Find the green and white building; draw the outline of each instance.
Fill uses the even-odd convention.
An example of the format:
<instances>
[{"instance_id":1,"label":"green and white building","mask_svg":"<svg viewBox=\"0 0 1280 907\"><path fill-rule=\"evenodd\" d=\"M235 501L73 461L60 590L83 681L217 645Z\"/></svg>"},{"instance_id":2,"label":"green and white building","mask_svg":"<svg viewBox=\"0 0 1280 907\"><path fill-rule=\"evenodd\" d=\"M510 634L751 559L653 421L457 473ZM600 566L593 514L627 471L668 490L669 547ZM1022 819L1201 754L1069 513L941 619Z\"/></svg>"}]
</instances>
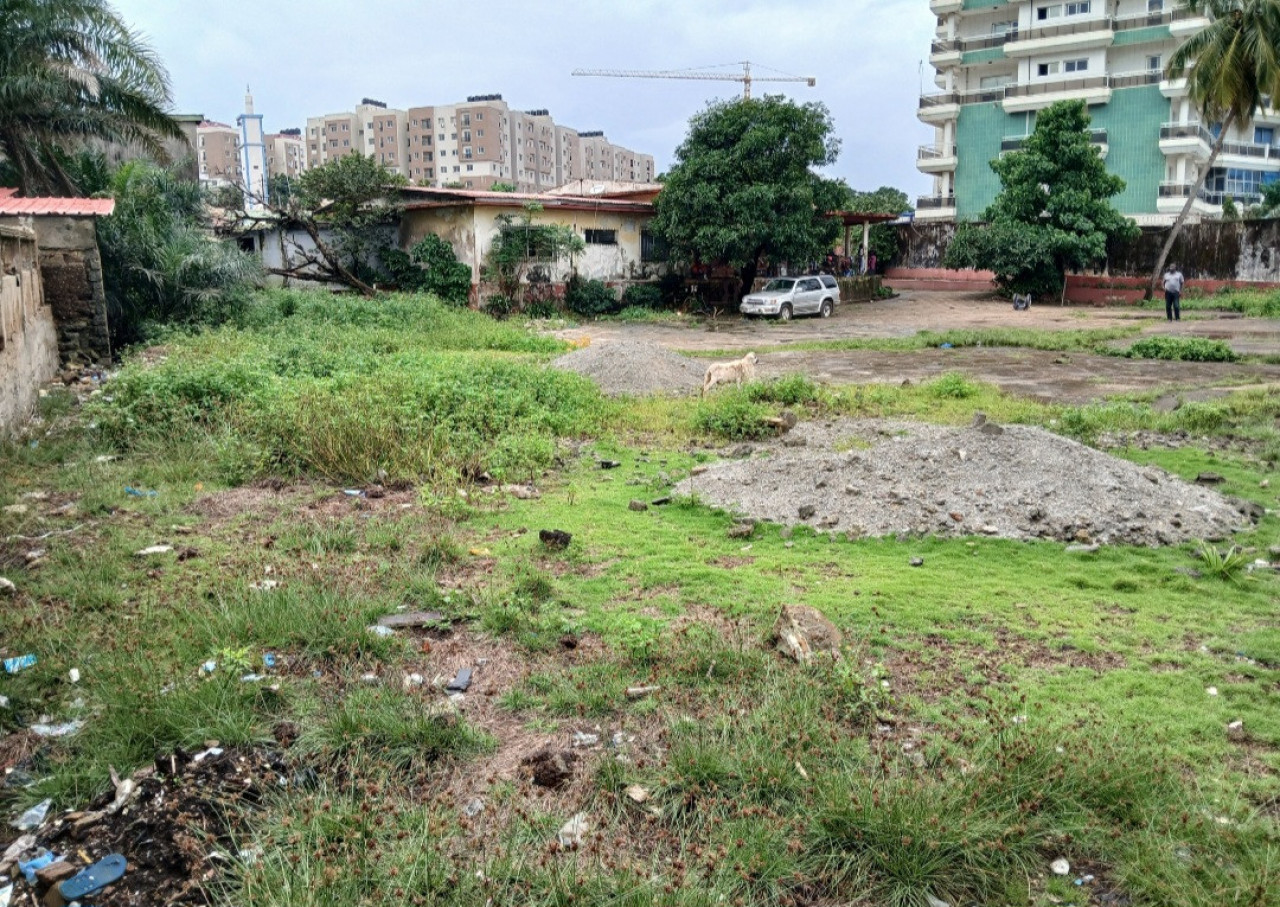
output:
<instances>
[{"instance_id":1,"label":"green and white building","mask_svg":"<svg viewBox=\"0 0 1280 907\"><path fill-rule=\"evenodd\" d=\"M1217 124L1202 123L1187 95L1185 80L1165 80L1163 68L1181 41L1209 23L1206 18L1193 16L1176 0L928 0L938 24L930 55L938 91L921 96L918 117L936 131L933 142L918 149L918 169L934 178L932 194L918 199L916 220L962 220L978 218L1000 188L989 161L1018 147L1034 128L1036 112L1060 100L1084 100L1089 107L1094 138L1110 170L1126 180L1126 189L1114 203L1142 224L1170 223L1192 190L1216 134ZM1262 185L1280 178L1280 114L1269 110L1230 134L1193 209L1205 214L1218 214L1227 195L1240 204L1256 203Z\"/></svg>"}]
</instances>

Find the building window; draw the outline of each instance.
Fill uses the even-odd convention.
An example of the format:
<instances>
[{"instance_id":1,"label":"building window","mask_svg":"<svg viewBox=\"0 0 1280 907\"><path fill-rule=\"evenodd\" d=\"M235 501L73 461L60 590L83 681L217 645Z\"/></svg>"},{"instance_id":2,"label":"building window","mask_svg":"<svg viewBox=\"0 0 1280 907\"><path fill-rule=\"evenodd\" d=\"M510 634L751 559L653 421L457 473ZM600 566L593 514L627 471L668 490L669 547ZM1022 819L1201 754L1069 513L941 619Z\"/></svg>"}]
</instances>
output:
<instances>
[{"instance_id":1,"label":"building window","mask_svg":"<svg viewBox=\"0 0 1280 907\"><path fill-rule=\"evenodd\" d=\"M1149 13L1155 13L1162 12L1164 8L1164 0L1148 0L1147 4Z\"/></svg>"},{"instance_id":2,"label":"building window","mask_svg":"<svg viewBox=\"0 0 1280 907\"><path fill-rule=\"evenodd\" d=\"M1274 127L1255 127L1253 140L1255 144L1270 145L1274 143Z\"/></svg>"},{"instance_id":3,"label":"building window","mask_svg":"<svg viewBox=\"0 0 1280 907\"><path fill-rule=\"evenodd\" d=\"M641 229L641 261L647 263L667 261L670 256L669 247L664 240L646 229Z\"/></svg>"},{"instance_id":4,"label":"building window","mask_svg":"<svg viewBox=\"0 0 1280 907\"><path fill-rule=\"evenodd\" d=\"M1079 0L1079 2L1070 2L1065 5L1065 15L1070 16L1088 14L1091 10L1091 0Z\"/></svg>"},{"instance_id":5,"label":"building window","mask_svg":"<svg viewBox=\"0 0 1280 907\"><path fill-rule=\"evenodd\" d=\"M592 229L587 229L584 231L586 244L601 245L617 245L616 230Z\"/></svg>"},{"instance_id":6,"label":"building window","mask_svg":"<svg viewBox=\"0 0 1280 907\"><path fill-rule=\"evenodd\" d=\"M471 164L467 164L466 167L466 171L469 172L473 172L473 165Z\"/></svg>"},{"instance_id":7,"label":"building window","mask_svg":"<svg viewBox=\"0 0 1280 907\"><path fill-rule=\"evenodd\" d=\"M463 153L464 158L469 159L472 157L472 148L468 146L464 148L464 155Z\"/></svg>"},{"instance_id":8,"label":"building window","mask_svg":"<svg viewBox=\"0 0 1280 907\"><path fill-rule=\"evenodd\" d=\"M1041 77L1057 74L1059 70L1059 63L1056 61L1052 62L1037 64L1037 75Z\"/></svg>"},{"instance_id":9,"label":"building window","mask_svg":"<svg viewBox=\"0 0 1280 907\"><path fill-rule=\"evenodd\" d=\"M1152 55L1147 58L1147 69L1151 72L1159 72L1162 68L1162 55Z\"/></svg>"},{"instance_id":10,"label":"building window","mask_svg":"<svg viewBox=\"0 0 1280 907\"><path fill-rule=\"evenodd\" d=\"M1065 72L1082 72L1087 70L1088 66L1088 59L1065 60L1063 66Z\"/></svg>"}]
</instances>

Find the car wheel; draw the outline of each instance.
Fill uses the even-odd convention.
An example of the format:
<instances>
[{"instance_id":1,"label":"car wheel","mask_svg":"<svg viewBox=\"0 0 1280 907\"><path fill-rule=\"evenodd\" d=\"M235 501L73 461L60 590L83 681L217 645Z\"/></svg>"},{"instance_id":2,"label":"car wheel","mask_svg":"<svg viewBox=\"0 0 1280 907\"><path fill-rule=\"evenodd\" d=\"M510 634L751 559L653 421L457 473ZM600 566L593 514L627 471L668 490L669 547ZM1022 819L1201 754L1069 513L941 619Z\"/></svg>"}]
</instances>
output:
<instances>
[{"instance_id":1,"label":"car wheel","mask_svg":"<svg viewBox=\"0 0 1280 907\"><path fill-rule=\"evenodd\" d=\"M831 300L824 300L821 305L820 312L820 316L823 318L829 318L833 312L833 305Z\"/></svg>"},{"instance_id":2,"label":"car wheel","mask_svg":"<svg viewBox=\"0 0 1280 907\"><path fill-rule=\"evenodd\" d=\"M779 313L779 320L785 322L790 321L792 317L792 308L788 303L781 306Z\"/></svg>"}]
</instances>

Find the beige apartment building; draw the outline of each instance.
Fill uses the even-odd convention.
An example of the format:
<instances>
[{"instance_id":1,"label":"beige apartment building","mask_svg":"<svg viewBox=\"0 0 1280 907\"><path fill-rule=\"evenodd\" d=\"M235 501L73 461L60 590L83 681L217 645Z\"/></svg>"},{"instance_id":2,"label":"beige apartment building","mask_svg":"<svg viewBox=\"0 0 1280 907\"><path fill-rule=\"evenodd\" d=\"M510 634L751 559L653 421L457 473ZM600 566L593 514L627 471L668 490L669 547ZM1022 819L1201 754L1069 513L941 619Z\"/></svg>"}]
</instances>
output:
<instances>
[{"instance_id":1,"label":"beige apartment building","mask_svg":"<svg viewBox=\"0 0 1280 907\"><path fill-rule=\"evenodd\" d=\"M205 120L198 124L196 131L196 152L200 185L212 188L236 184L241 181L240 153L240 130L236 127L213 121Z\"/></svg>"},{"instance_id":2,"label":"beige apartment building","mask_svg":"<svg viewBox=\"0 0 1280 907\"><path fill-rule=\"evenodd\" d=\"M267 135L265 138L270 176L284 175L291 179L307 169L307 161L305 143L300 129L286 129L279 133Z\"/></svg>"},{"instance_id":3,"label":"beige apartment building","mask_svg":"<svg viewBox=\"0 0 1280 907\"><path fill-rule=\"evenodd\" d=\"M314 167L355 151L374 158L419 186L456 186L478 190L490 189L495 183L510 183L523 192L545 191L575 179L592 178L641 182L652 181L654 169L653 157L610 144L601 132L584 133L555 124L548 110L513 111L499 94L470 96L462 103L394 109L367 99L351 113L338 113L308 119L305 137L306 164Z\"/></svg>"}]
</instances>

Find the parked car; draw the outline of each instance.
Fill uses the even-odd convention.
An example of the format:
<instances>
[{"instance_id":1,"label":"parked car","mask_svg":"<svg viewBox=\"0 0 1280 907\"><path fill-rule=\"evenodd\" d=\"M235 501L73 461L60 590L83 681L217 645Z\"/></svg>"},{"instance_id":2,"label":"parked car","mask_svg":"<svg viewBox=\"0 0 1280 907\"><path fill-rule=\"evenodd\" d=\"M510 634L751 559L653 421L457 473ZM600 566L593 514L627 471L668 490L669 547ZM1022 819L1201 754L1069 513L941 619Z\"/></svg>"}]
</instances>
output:
<instances>
[{"instance_id":1,"label":"parked car","mask_svg":"<svg viewBox=\"0 0 1280 907\"><path fill-rule=\"evenodd\" d=\"M740 312L747 316L759 315L776 316L785 321L790 320L793 315L813 314L829 318L840 298L838 281L830 275L807 275L798 277L780 277L771 279L761 290L744 296L739 308Z\"/></svg>"}]
</instances>

